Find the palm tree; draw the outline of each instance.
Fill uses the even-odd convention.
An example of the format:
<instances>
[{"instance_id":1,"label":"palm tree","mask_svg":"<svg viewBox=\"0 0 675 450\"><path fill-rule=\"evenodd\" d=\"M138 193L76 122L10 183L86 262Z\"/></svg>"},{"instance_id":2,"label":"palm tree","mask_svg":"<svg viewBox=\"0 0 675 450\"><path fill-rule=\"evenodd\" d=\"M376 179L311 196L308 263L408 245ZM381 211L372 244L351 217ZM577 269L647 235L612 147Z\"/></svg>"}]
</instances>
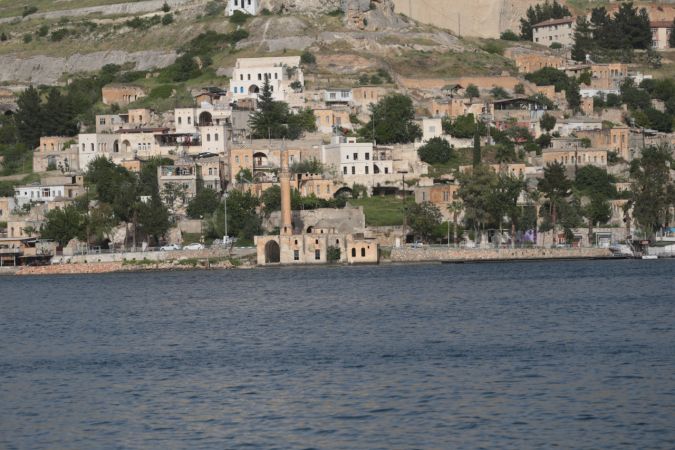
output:
<instances>
[{"instance_id":1,"label":"palm tree","mask_svg":"<svg viewBox=\"0 0 675 450\"><path fill-rule=\"evenodd\" d=\"M457 246L458 236L458 218L459 214L463 211L463 206L462 202L456 200L447 206L448 211L452 214L453 218L453 243Z\"/></svg>"}]
</instances>

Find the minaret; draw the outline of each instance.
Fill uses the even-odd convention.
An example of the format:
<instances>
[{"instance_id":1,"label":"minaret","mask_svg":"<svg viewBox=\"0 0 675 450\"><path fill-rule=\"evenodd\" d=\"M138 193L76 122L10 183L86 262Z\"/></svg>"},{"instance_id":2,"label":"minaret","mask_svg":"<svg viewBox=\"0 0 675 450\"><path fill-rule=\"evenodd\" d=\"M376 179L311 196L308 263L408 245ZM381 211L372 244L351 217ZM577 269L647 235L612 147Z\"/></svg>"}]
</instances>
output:
<instances>
[{"instance_id":1,"label":"minaret","mask_svg":"<svg viewBox=\"0 0 675 450\"><path fill-rule=\"evenodd\" d=\"M280 235L292 235L293 233L291 213L291 189L290 180L291 176L289 167L288 152L284 143L281 150L280 163L281 167L279 175L281 194L281 214Z\"/></svg>"}]
</instances>

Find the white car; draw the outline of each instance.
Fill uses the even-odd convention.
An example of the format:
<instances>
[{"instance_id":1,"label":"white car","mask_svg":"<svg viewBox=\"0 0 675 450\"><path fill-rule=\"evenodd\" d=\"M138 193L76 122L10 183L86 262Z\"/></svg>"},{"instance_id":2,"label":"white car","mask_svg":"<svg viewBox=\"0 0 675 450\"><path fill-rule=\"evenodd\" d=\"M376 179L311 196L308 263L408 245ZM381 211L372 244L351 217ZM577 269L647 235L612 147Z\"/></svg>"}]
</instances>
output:
<instances>
[{"instance_id":1,"label":"white car","mask_svg":"<svg viewBox=\"0 0 675 450\"><path fill-rule=\"evenodd\" d=\"M202 250L205 248L203 244L199 243L191 243L193 244L189 244L183 247L184 250Z\"/></svg>"},{"instance_id":2,"label":"white car","mask_svg":"<svg viewBox=\"0 0 675 450\"><path fill-rule=\"evenodd\" d=\"M174 244L170 244L160 247L160 251L168 251L179 250L181 249L180 245Z\"/></svg>"}]
</instances>

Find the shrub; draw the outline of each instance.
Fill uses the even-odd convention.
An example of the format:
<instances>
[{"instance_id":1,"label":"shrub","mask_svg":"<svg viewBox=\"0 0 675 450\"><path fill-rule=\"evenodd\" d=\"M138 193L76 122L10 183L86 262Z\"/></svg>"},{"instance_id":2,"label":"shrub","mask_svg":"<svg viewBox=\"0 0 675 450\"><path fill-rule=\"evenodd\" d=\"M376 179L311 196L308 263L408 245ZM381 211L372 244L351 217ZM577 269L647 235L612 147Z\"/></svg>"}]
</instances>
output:
<instances>
[{"instance_id":1,"label":"shrub","mask_svg":"<svg viewBox=\"0 0 675 450\"><path fill-rule=\"evenodd\" d=\"M49 27L46 25L42 25L38 30L37 32L38 36L43 37L47 36L49 32Z\"/></svg>"},{"instance_id":2,"label":"shrub","mask_svg":"<svg viewBox=\"0 0 675 450\"><path fill-rule=\"evenodd\" d=\"M149 98L153 99L157 98L161 99L165 99L171 97L174 89L173 85L161 85L152 89L149 95Z\"/></svg>"},{"instance_id":3,"label":"shrub","mask_svg":"<svg viewBox=\"0 0 675 450\"><path fill-rule=\"evenodd\" d=\"M33 5L29 6L24 6L22 13L22 16L25 17L32 14L36 13L38 10L39 9L35 6L31 6Z\"/></svg>"},{"instance_id":4,"label":"shrub","mask_svg":"<svg viewBox=\"0 0 675 450\"><path fill-rule=\"evenodd\" d=\"M307 50L302 53L301 58L301 63L307 65L311 65L316 63L316 56L309 51Z\"/></svg>"},{"instance_id":5,"label":"shrub","mask_svg":"<svg viewBox=\"0 0 675 450\"><path fill-rule=\"evenodd\" d=\"M562 44L561 44L557 42L553 42L549 47L552 49L561 49L563 48Z\"/></svg>"},{"instance_id":6,"label":"shrub","mask_svg":"<svg viewBox=\"0 0 675 450\"><path fill-rule=\"evenodd\" d=\"M329 246L327 250L327 260L330 262L336 262L340 260L341 256L341 252L340 248L332 246Z\"/></svg>"},{"instance_id":7,"label":"shrub","mask_svg":"<svg viewBox=\"0 0 675 450\"><path fill-rule=\"evenodd\" d=\"M501 41L502 40L511 41L516 41L520 40L520 38L516 33L511 30L507 30L503 32L502 32L500 36Z\"/></svg>"},{"instance_id":8,"label":"shrub","mask_svg":"<svg viewBox=\"0 0 675 450\"><path fill-rule=\"evenodd\" d=\"M32 42L33 37L32 34L28 33L23 35L23 42L27 44L28 43Z\"/></svg>"},{"instance_id":9,"label":"shrub","mask_svg":"<svg viewBox=\"0 0 675 450\"><path fill-rule=\"evenodd\" d=\"M229 19L230 22L236 25L241 25L245 24L250 17L249 15L242 12L238 10L235 10L231 17Z\"/></svg>"},{"instance_id":10,"label":"shrub","mask_svg":"<svg viewBox=\"0 0 675 450\"><path fill-rule=\"evenodd\" d=\"M69 33L71 31L67 28L63 28L52 32L50 36L50 40L54 42L62 41Z\"/></svg>"},{"instance_id":11,"label":"shrub","mask_svg":"<svg viewBox=\"0 0 675 450\"><path fill-rule=\"evenodd\" d=\"M168 2L164 2L164 3L161 9L163 12L167 13L169 12L171 8L170 7L167 3Z\"/></svg>"},{"instance_id":12,"label":"shrub","mask_svg":"<svg viewBox=\"0 0 675 450\"><path fill-rule=\"evenodd\" d=\"M446 140L439 137L436 137L429 140L428 143L418 149L418 153L420 160L429 164L445 164L452 158L452 148Z\"/></svg>"},{"instance_id":13,"label":"shrub","mask_svg":"<svg viewBox=\"0 0 675 450\"><path fill-rule=\"evenodd\" d=\"M224 12L225 8L225 4L220 0L215 0L207 3L205 8L205 12L204 12L206 16L216 16L220 15Z\"/></svg>"},{"instance_id":14,"label":"shrub","mask_svg":"<svg viewBox=\"0 0 675 450\"><path fill-rule=\"evenodd\" d=\"M165 26L170 24L173 23L174 19L172 14L168 13L170 14L166 14L162 17L161 24Z\"/></svg>"}]
</instances>

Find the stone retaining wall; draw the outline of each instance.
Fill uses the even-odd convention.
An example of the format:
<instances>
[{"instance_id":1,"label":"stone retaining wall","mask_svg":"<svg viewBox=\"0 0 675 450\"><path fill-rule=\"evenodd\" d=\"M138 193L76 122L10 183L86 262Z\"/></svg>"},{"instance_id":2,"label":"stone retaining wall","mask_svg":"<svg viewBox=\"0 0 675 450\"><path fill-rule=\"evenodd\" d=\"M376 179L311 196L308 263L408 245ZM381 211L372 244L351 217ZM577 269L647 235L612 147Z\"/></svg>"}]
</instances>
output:
<instances>
[{"instance_id":1,"label":"stone retaining wall","mask_svg":"<svg viewBox=\"0 0 675 450\"><path fill-rule=\"evenodd\" d=\"M442 247L425 247L419 248L401 247L392 249L391 256L391 262L420 262L443 261L469 261L492 260L516 260L539 259L563 259L608 257L612 254L608 249L596 248L550 249L537 248L527 249L462 249Z\"/></svg>"},{"instance_id":2,"label":"stone retaining wall","mask_svg":"<svg viewBox=\"0 0 675 450\"><path fill-rule=\"evenodd\" d=\"M224 257L229 256L228 251L223 248L214 248L205 250L185 251L181 250L177 251L160 251L138 252L112 253L65 256L56 256L52 258L52 264L57 264L70 263L74 264L85 263L105 263L129 261L140 261L144 260L159 261L175 260L181 258L205 258Z\"/></svg>"}]
</instances>

